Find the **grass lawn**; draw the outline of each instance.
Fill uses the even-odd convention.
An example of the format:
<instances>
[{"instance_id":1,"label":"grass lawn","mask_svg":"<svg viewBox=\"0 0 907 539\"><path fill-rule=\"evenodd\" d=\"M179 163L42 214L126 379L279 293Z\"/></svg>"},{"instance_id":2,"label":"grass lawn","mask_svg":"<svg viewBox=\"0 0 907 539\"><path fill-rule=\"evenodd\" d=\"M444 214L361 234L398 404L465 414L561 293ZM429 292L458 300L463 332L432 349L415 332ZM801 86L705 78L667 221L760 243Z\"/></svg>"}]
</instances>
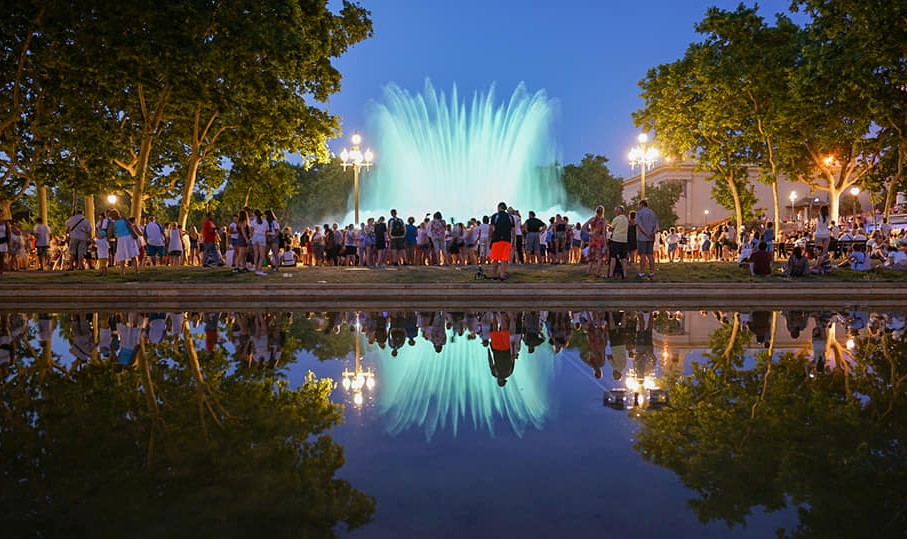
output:
<instances>
[{"instance_id":1,"label":"grass lawn","mask_svg":"<svg viewBox=\"0 0 907 539\"><path fill-rule=\"evenodd\" d=\"M138 274L129 272L122 278L117 270L104 277L96 276L94 271L68 272L6 272L0 280L4 284L38 285L44 283L62 284L138 282L228 283L237 282L381 283L471 283L476 282L474 267L412 267L377 269L347 268L343 267L281 268L280 274L269 274L266 278L249 273L235 274L228 269L188 267L171 269L143 267ZM751 277L748 271L732 263L716 262L658 263L656 273L656 282L710 282L733 283L779 282L792 281L777 275L766 278ZM585 266L568 265L550 266L511 266L509 283L560 283L609 282L605 279L584 276ZM857 272L837 267L831 275L796 279L811 282L907 282L907 272L877 270ZM629 274L628 282L635 282L635 265ZM486 272L490 272L490 266L483 266Z\"/></svg>"}]
</instances>

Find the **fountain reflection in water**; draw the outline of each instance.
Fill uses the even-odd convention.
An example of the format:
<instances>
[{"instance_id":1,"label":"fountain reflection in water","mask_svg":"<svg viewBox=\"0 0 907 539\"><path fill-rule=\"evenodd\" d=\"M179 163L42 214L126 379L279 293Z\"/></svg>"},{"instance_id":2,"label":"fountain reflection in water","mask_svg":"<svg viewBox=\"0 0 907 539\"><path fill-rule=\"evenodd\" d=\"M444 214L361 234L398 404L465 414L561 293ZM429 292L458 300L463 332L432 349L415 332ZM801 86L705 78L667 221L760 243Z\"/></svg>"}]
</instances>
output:
<instances>
[{"instance_id":1,"label":"fountain reflection in water","mask_svg":"<svg viewBox=\"0 0 907 539\"><path fill-rule=\"evenodd\" d=\"M496 102L494 85L486 92L475 92L470 100L462 99L455 86L449 95L436 90L427 79L422 94L413 94L393 84L386 87L383 101L372 110L370 130L380 158L373 173L363 183L361 190L361 213L364 217L383 215L392 207L398 208L401 215L421 217L425 212L441 210L445 217L463 221L493 212L496 204L502 200L523 211L534 210L541 215L559 211L564 202L564 192L555 170L556 146L551 130L556 105L542 90L531 94L521 83L504 103Z\"/></svg>"},{"instance_id":2,"label":"fountain reflection in water","mask_svg":"<svg viewBox=\"0 0 907 539\"><path fill-rule=\"evenodd\" d=\"M500 421L505 421L520 438L529 427L541 430L552 413L552 390L555 377L555 359L553 351L538 349L530 355L523 351L517 359L513 374L504 387L499 387L491 373L487 358L487 350L479 341L459 338L448 342L438 354L429 342L421 341L396 358L384 349L375 352L382 385L378 399L378 408L384 419L386 431L394 436L412 428L424 429L426 439L431 439L438 430L449 430L455 437L460 426L471 424L472 428L494 434Z\"/></svg>"}]
</instances>

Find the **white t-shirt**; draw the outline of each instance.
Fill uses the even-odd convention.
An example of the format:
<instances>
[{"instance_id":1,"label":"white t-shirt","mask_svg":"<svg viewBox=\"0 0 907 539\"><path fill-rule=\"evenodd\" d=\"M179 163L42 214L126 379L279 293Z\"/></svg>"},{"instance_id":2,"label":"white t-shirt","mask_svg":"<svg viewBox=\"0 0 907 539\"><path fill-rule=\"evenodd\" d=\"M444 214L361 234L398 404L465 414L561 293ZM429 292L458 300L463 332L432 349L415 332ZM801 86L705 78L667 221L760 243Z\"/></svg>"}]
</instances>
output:
<instances>
[{"instance_id":1,"label":"white t-shirt","mask_svg":"<svg viewBox=\"0 0 907 539\"><path fill-rule=\"evenodd\" d=\"M183 243L182 239L181 230L177 228L172 228L170 231L169 251L183 251Z\"/></svg>"},{"instance_id":2,"label":"white t-shirt","mask_svg":"<svg viewBox=\"0 0 907 539\"><path fill-rule=\"evenodd\" d=\"M829 226L830 220L827 218L823 219L821 215L817 218L815 233L815 238L817 239L830 238L830 233Z\"/></svg>"},{"instance_id":3,"label":"white t-shirt","mask_svg":"<svg viewBox=\"0 0 907 539\"><path fill-rule=\"evenodd\" d=\"M907 254L902 250L895 251L889 251L888 255L887 260L888 265L907 265Z\"/></svg>"},{"instance_id":4,"label":"white t-shirt","mask_svg":"<svg viewBox=\"0 0 907 539\"><path fill-rule=\"evenodd\" d=\"M147 238L147 244L151 246L160 247L164 246L163 230L160 224L156 222L148 222L145 227L145 234Z\"/></svg>"},{"instance_id":5,"label":"white t-shirt","mask_svg":"<svg viewBox=\"0 0 907 539\"><path fill-rule=\"evenodd\" d=\"M34 231L36 238L36 247L48 247L49 245L50 230L48 226L44 224L37 224Z\"/></svg>"},{"instance_id":6,"label":"white t-shirt","mask_svg":"<svg viewBox=\"0 0 907 539\"><path fill-rule=\"evenodd\" d=\"M252 219L250 222L250 227L253 236L261 234L260 235L264 236L267 234L269 226L267 220L263 219L259 224L257 219Z\"/></svg>"}]
</instances>

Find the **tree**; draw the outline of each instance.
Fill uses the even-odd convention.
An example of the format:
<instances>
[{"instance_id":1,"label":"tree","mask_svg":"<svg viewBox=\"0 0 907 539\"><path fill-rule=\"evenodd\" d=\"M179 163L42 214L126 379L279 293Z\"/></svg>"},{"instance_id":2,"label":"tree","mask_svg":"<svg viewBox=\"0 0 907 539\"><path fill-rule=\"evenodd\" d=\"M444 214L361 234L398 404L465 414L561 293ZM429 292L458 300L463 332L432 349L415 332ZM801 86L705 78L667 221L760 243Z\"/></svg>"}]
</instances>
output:
<instances>
[{"instance_id":1,"label":"tree","mask_svg":"<svg viewBox=\"0 0 907 539\"><path fill-rule=\"evenodd\" d=\"M679 156L686 155L695 159L700 170L711 171L713 179L724 182L733 202L737 223L744 221L739 185L748 181L747 168L752 144L751 135L744 127L745 120L740 112L746 108L745 98L731 81L721 75L721 50L709 43L691 44L682 59L650 69L646 78L639 82L645 102L644 107L633 114L636 125L656 132L659 142L667 153Z\"/></svg>"},{"instance_id":2,"label":"tree","mask_svg":"<svg viewBox=\"0 0 907 539\"><path fill-rule=\"evenodd\" d=\"M787 84L787 74L796 64L800 52L801 30L789 18L777 14L775 27L769 27L757 13L758 7L748 8L741 4L734 12L710 7L703 20L696 25L697 32L705 35L705 46L715 51L716 62L709 71L711 76L725 79L721 89L730 89L745 97L740 103L741 128L752 132L746 136L753 143L749 149L749 163L761 166L760 180L772 187L774 221L780 223L781 217L778 184L781 169L789 151L782 143L781 133L785 115L790 114ZM739 187L745 189L744 182L738 180ZM744 198L744 214L748 213Z\"/></svg>"},{"instance_id":3,"label":"tree","mask_svg":"<svg viewBox=\"0 0 907 539\"><path fill-rule=\"evenodd\" d=\"M333 382L308 376L300 389L291 389L276 370L254 371L233 368L222 350L198 357L196 337L186 328L153 347L144 342L137 349L135 367L116 372L106 361L97 359L68 370L56 362L48 345L40 355L28 348L14 365L10 379L0 387L0 395L5 415L0 427L4 442L0 448L0 461L9 472L0 477L0 511L7 533L18 537L47 535L160 537L177 527L181 534L244 537L252 535L330 537L341 522L352 528L366 524L374 512L374 500L334 475L343 463L342 447L332 441L329 430L341 420L341 406L328 400Z\"/></svg>"},{"instance_id":4,"label":"tree","mask_svg":"<svg viewBox=\"0 0 907 539\"><path fill-rule=\"evenodd\" d=\"M287 221L302 224L320 224L323 220L337 217L347 214L349 194L353 189L353 175L350 170L345 171L341 165L340 160L336 158L327 163L311 163L308 168L301 167L296 170L297 174L298 192L290 199L287 211Z\"/></svg>"},{"instance_id":5,"label":"tree","mask_svg":"<svg viewBox=\"0 0 907 539\"><path fill-rule=\"evenodd\" d=\"M902 495L903 481L907 478L905 373L907 369L907 340L885 333L859 340L856 356L838 356L838 370L812 378L806 375L810 359L803 353L774 357L772 348L756 354L755 363L745 367L743 351L749 335L739 327L735 316L735 325L725 324L712 337L706 362L693 364L691 374L669 381L670 407L641 413L637 449L646 459L672 470L697 497L689 502L701 522L724 521L730 526L743 525L755 506L769 512L795 506L800 522L792 529L778 532L788 537L848 537L868 535L899 537L907 527L907 503Z\"/></svg>"},{"instance_id":6,"label":"tree","mask_svg":"<svg viewBox=\"0 0 907 539\"><path fill-rule=\"evenodd\" d=\"M894 203L894 195L905 180L907 161L907 65L905 61L904 44L907 40L907 7L901 2L876 2L872 0L845 0L830 2L809 0L795 2L794 6L807 12L811 18L810 28L815 39L822 44L827 56L836 56L841 59L828 65L831 74L836 74L834 90L839 88L836 84L847 84L846 88L857 94L858 99L853 102L854 107L865 106L874 124L873 131L877 128L881 146L890 156L884 177L876 177L876 183L881 189L886 213Z\"/></svg>"},{"instance_id":7,"label":"tree","mask_svg":"<svg viewBox=\"0 0 907 539\"><path fill-rule=\"evenodd\" d=\"M326 159L326 139L339 133L339 121L322 107L339 88L341 75L330 62L356 43L372 35L368 11L348 1L334 14L324 2L281 1L213 3L199 0L172 0L152 6L136 1L87 0L79 4L56 35L65 36L68 46L59 56L60 80L74 81L68 98L86 103L77 112L95 111L86 118L70 115L66 122L79 139L104 141L94 147L130 179L131 213L137 217L148 198L171 196L182 186L181 220L185 220L199 171L207 165L211 171L222 164L224 159L270 162L289 152Z\"/></svg>"},{"instance_id":8,"label":"tree","mask_svg":"<svg viewBox=\"0 0 907 539\"><path fill-rule=\"evenodd\" d=\"M611 215L616 206L623 203L622 194L622 180L612 175L606 164L609 160L602 155L585 154L579 164L569 164L563 167L561 178L568 197L585 208L594 208L600 204L605 208L605 215Z\"/></svg>"},{"instance_id":9,"label":"tree","mask_svg":"<svg viewBox=\"0 0 907 539\"><path fill-rule=\"evenodd\" d=\"M679 218L675 211L675 207L683 191L683 187L678 182L665 182L647 188L647 200L648 206L657 216L660 229L666 229L676 224ZM631 207L637 207L639 202L638 195L635 195L630 204Z\"/></svg>"}]
</instances>

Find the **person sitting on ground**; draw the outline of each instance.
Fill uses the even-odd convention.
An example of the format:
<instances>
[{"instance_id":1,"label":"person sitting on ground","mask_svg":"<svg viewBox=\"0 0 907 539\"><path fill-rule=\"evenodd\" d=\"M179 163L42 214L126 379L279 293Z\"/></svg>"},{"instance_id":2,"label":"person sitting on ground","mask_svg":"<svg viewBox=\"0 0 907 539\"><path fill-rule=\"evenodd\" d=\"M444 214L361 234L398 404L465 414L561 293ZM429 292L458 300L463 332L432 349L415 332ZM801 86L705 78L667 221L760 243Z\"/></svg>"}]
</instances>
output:
<instances>
[{"instance_id":1,"label":"person sitting on ground","mask_svg":"<svg viewBox=\"0 0 907 539\"><path fill-rule=\"evenodd\" d=\"M853 243L853 249L843 264L849 264L851 269L857 271L867 271L872 269L871 260L868 253L866 251L866 245L861 243Z\"/></svg>"},{"instance_id":2,"label":"person sitting on ground","mask_svg":"<svg viewBox=\"0 0 907 539\"><path fill-rule=\"evenodd\" d=\"M769 276L772 272L772 255L768 252L766 242L762 241L758 244L758 250L750 256L750 271L752 276Z\"/></svg>"},{"instance_id":3,"label":"person sitting on ground","mask_svg":"<svg viewBox=\"0 0 907 539\"><path fill-rule=\"evenodd\" d=\"M832 269L831 261L827 250L820 246L816 246L815 251L815 259L814 263L810 268L810 273L817 275L826 275L831 273Z\"/></svg>"},{"instance_id":4,"label":"person sitting on ground","mask_svg":"<svg viewBox=\"0 0 907 539\"><path fill-rule=\"evenodd\" d=\"M802 277L809 274L809 264L800 247L795 247L788 261L783 273L787 277Z\"/></svg>"},{"instance_id":5,"label":"person sitting on ground","mask_svg":"<svg viewBox=\"0 0 907 539\"><path fill-rule=\"evenodd\" d=\"M897 246L889 246L886 260L883 266L884 269L897 270L907 270L907 241L901 240Z\"/></svg>"},{"instance_id":6,"label":"person sitting on ground","mask_svg":"<svg viewBox=\"0 0 907 539\"><path fill-rule=\"evenodd\" d=\"M281 267L296 267L298 262L298 257L295 252L291 249L287 249L282 252L281 257Z\"/></svg>"}]
</instances>

